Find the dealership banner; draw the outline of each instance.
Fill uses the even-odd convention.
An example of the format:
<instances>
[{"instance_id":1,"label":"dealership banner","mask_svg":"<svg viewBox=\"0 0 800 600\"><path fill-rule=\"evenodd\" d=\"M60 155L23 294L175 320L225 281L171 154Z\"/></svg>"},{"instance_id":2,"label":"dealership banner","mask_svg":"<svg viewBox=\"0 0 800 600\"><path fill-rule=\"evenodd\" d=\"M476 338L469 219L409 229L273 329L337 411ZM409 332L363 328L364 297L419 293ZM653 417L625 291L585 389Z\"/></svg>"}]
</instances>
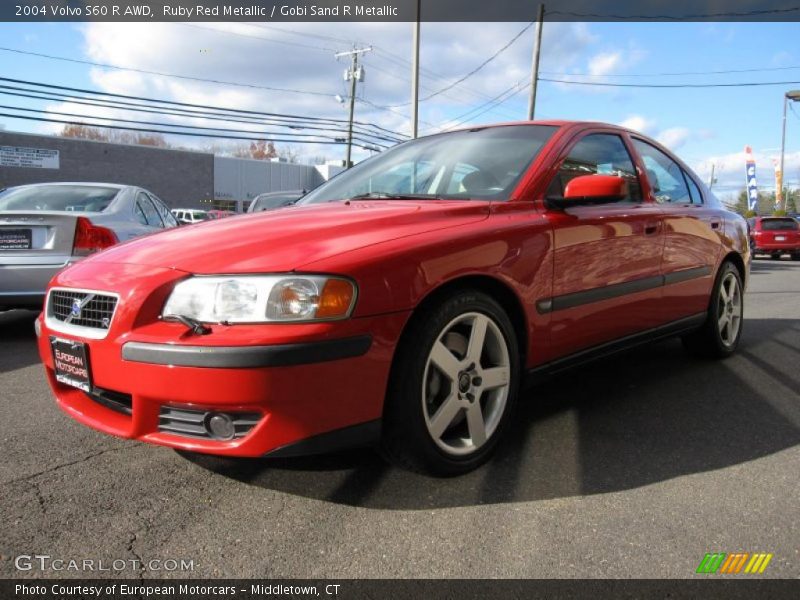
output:
<instances>
[{"instance_id":1,"label":"dealership banner","mask_svg":"<svg viewBox=\"0 0 800 600\"><path fill-rule=\"evenodd\" d=\"M536 19L539 2L535 0L503 0L496 2L481 0L298 0L291 1L270 0L3 0L0 4L0 21L296 21L364 21L389 22L416 21L529 22ZM783 22L800 20L800 6L796 0L727 0L723 3L707 0L677 0L647 3L640 0L560 0L556 2L545 2L545 20L552 21L765 21Z\"/></svg>"},{"instance_id":2,"label":"dealership banner","mask_svg":"<svg viewBox=\"0 0 800 600\"><path fill-rule=\"evenodd\" d=\"M775 175L776 194L775 197L775 209L780 210L783 205L783 175L779 161L773 158L773 160Z\"/></svg>"},{"instance_id":3,"label":"dealership banner","mask_svg":"<svg viewBox=\"0 0 800 600\"><path fill-rule=\"evenodd\" d=\"M752 211L757 211L758 207L758 193L756 177L756 164L752 154L752 150L750 146L745 146L744 152L745 154L746 178L746 186L748 201L748 209Z\"/></svg>"}]
</instances>

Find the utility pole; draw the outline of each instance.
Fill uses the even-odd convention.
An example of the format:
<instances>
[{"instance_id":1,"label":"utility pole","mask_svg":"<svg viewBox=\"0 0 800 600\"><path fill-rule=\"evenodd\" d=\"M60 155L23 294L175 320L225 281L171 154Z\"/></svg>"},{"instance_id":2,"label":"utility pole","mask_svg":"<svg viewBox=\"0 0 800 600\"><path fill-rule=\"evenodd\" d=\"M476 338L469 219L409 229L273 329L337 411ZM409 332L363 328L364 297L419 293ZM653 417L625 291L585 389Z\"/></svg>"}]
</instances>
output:
<instances>
[{"instance_id":1,"label":"utility pole","mask_svg":"<svg viewBox=\"0 0 800 600\"><path fill-rule=\"evenodd\" d=\"M351 56L351 67L345 71L345 80L350 81L350 95L349 114L347 146L345 165L345 169L349 169L351 165L354 114L356 93L356 85L357 81L363 81L364 77L363 67L359 68L358 61L358 55L371 51L372 46L364 48L358 49L354 47L352 51L339 52L335 54L336 58L347 56Z\"/></svg>"},{"instance_id":2,"label":"utility pole","mask_svg":"<svg viewBox=\"0 0 800 600\"><path fill-rule=\"evenodd\" d=\"M419 93L419 60L420 46L421 0L416 0L416 20L413 26L413 45L412 68L411 109L412 133L412 138L418 138L418 115Z\"/></svg>"},{"instance_id":3,"label":"utility pole","mask_svg":"<svg viewBox=\"0 0 800 600\"><path fill-rule=\"evenodd\" d=\"M785 140L786 138L786 128L787 106L789 101L800 101L800 90L795 90L784 93L782 130L782 136L780 160L780 171L782 181L786 179L784 171ZM782 209L786 211L787 203L787 198L783 197L782 202ZM783 195L783 186L781 181L781 190L775 190L779 195Z\"/></svg>"},{"instance_id":4,"label":"utility pole","mask_svg":"<svg viewBox=\"0 0 800 600\"><path fill-rule=\"evenodd\" d=\"M544 14L545 7L543 3L538 7L537 21L533 51L531 81L531 88L528 113L528 120L534 119L537 88L540 56Z\"/></svg>"}]
</instances>

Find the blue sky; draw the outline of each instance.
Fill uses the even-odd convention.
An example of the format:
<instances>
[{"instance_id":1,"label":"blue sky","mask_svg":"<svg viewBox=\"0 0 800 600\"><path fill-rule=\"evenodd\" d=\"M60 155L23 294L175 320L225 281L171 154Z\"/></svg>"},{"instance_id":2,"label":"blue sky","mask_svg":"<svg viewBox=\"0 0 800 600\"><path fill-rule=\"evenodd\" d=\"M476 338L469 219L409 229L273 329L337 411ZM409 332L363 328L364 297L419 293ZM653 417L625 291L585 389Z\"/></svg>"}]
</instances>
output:
<instances>
[{"instance_id":1,"label":"blue sky","mask_svg":"<svg viewBox=\"0 0 800 600\"><path fill-rule=\"evenodd\" d=\"M4 24L0 24L0 46L148 70L345 95L341 73L346 64L336 62L332 52L346 48L348 39L377 46L365 59L367 78L359 93L366 101L386 108L358 104L357 118L408 132L408 87L411 28L409 24L285 24L271 29L263 24ZM725 83L800 80L800 23L546 23L541 71L544 77L623 83ZM754 148L762 187L774 186L771 160L779 154L783 93L800 85L696 89L608 89L540 82L537 117L598 120L629 125L665 142L705 177L712 161L716 163L721 193L739 188L744 170L741 152L746 143ZM104 69L0 51L1 76L124 93L226 106L280 110L312 116L346 117L344 109L328 97L259 92ZM423 97L457 80L507 43L525 24L425 24L422 33ZM532 28L491 63L460 85L421 105L422 133L433 131L528 77L533 33ZM790 185L799 185L800 164L800 102L788 116L786 177ZM466 123L494 122L525 118L527 90ZM53 131L48 125L0 117L0 125L15 131ZM59 105L3 96L1 104L62 109ZM301 154L340 158L341 149L301 147ZM729 70L756 69L745 73L665 76L661 73Z\"/></svg>"}]
</instances>

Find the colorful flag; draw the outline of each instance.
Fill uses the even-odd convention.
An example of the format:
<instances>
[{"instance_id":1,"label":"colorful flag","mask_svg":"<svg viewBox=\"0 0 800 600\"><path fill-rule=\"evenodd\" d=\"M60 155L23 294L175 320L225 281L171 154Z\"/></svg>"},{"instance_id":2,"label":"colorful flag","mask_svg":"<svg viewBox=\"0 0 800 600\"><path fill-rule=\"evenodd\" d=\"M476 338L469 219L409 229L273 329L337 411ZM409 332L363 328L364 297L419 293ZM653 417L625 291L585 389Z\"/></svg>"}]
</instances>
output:
<instances>
[{"instance_id":1,"label":"colorful flag","mask_svg":"<svg viewBox=\"0 0 800 600\"><path fill-rule=\"evenodd\" d=\"M748 209L751 211L757 211L758 207L758 192L756 178L756 167L754 159L752 155L752 150L750 146L745 146L744 150L746 163L746 184L748 200Z\"/></svg>"},{"instance_id":2,"label":"colorful flag","mask_svg":"<svg viewBox=\"0 0 800 600\"><path fill-rule=\"evenodd\" d=\"M783 184L782 177L783 176L780 165L779 161L777 159L773 159L775 174L776 189L775 202L775 209L779 210L783 208L782 185Z\"/></svg>"}]
</instances>

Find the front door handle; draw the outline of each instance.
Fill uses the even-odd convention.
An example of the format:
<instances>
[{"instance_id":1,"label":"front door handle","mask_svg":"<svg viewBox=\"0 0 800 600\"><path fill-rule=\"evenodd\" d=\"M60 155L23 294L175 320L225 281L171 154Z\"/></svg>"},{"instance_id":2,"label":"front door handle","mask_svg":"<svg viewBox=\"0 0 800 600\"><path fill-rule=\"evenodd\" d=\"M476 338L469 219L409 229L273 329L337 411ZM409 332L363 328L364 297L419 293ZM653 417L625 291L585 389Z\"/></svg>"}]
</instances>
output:
<instances>
[{"instance_id":1,"label":"front door handle","mask_svg":"<svg viewBox=\"0 0 800 600\"><path fill-rule=\"evenodd\" d=\"M645 235L653 235L659 230L659 224L658 220L653 222L646 222L644 230Z\"/></svg>"},{"instance_id":2,"label":"front door handle","mask_svg":"<svg viewBox=\"0 0 800 600\"><path fill-rule=\"evenodd\" d=\"M711 228L715 230L720 228L721 222L718 220L711 220L710 223Z\"/></svg>"}]
</instances>

